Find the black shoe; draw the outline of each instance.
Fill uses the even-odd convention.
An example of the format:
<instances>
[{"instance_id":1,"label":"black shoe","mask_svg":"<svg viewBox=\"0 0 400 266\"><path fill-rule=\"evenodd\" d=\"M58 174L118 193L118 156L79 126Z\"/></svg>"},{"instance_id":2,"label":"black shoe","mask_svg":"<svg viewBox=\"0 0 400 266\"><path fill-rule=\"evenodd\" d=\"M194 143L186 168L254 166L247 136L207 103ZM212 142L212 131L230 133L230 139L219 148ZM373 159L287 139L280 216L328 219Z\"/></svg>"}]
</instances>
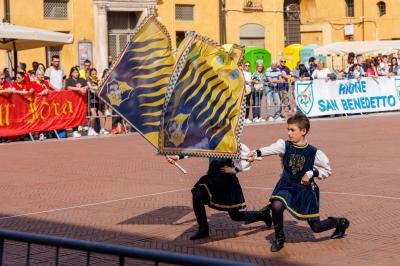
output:
<instances>
[{"instance_id":1,"label":"black shoe","mask_svg":"<svg viewBox=\"0 0 400 266\"><path fill-rule=\"evenodd\" d=\"M190 238L190 240L196 240L209 237L209 228L207 227L199 227L198 231L193 235Z\"/></svg>"},{"instance_id":2,"label":"black shoe","mask_svg":"<svg viewBox=\"0 0 400 266\"><path fill-rule=\"evenodd\" d=\"M330 238L333 239L338 239L344 237L346 229L348 228L350 224L349 220L345 218L341 218L329 217L330 219L334 219L336 222L336 229Z\"/></svg>"},{"instance_id":3,"label":"black shoe","mask_svg":"<svg viewBox=\"0 0 400 266\"><path fill-rule=\"evenodd\" d=\"M275 240L273 240L271 247L271 252L276 252L280 250L284 247L285 237L282 226L274 226L275 230Z\"/></svg>"}]
</instances>

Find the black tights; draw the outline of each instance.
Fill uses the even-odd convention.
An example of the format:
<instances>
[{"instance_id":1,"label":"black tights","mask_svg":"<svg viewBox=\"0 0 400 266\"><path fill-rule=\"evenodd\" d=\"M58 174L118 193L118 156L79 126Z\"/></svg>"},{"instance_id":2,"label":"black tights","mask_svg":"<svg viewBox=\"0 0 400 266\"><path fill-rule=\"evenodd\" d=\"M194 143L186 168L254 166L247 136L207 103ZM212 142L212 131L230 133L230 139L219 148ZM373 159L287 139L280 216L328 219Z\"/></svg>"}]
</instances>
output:
<instances>
[{"instance_id":1,"label":"black tights","mask_svg":"<svg viewBox=\"0 0 400 266\"><path fill-rule=\"evenodd\" d=\"M203 188L194 188L192 191L193 208L198 223L200 227L208 227L207 217L206 214L205 205L207 205L211 202L207 191ZM237 209L231 209L227 211L230 217L234 221L253 221L257 220L262 221L263 219L262 213L258 211L240 211Z\"/></svg>"},{"instance_id":2,"label":"black tights","mask_svg":"<svg viewBox=\"0 0 400 266\"><path fill-rule=\"evenodd\" d=\"M283 227L283 213L285 209L285 207L283 203L279 200L274 200L271 205L272 217L273 222L275 226ZM316 220L318 221L308 221L308 223L313 232L318 233L326 231L331 229L335 227L337 225L336 224L335 220L329 218L322 221Z\"/></svg>"}]
</instances>

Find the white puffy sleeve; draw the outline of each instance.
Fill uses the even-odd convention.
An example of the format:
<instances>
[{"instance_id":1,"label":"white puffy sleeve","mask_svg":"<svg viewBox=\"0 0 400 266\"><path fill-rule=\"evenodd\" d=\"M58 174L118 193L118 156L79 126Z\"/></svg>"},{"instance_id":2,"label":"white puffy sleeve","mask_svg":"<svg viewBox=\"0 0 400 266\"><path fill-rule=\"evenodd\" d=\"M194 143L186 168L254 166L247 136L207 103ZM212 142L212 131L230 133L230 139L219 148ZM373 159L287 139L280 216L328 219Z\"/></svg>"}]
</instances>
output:
<instances>
[{"instance_id":1,"label":"white puffy sleeve","mask_svg":"<svg viewBox=\"0 0 400 266\"><path fill-rule=\"evenodd\" d=\"M309 171L306 173L309 178L316 177L319 179L325 179L330 176L332 172L331 169L330 163L328 157L321 150L317 150L315 159L314 164L314 171Z\"/></svg>"},{"instance_id":2,"label":"white puffy sleeve","mask_svg":"<svg viewBox=\"0 0 400 266\"><path fill-rule=\"evenodd\" d=\"M279 139L278 141L269 146L261 148L257 150L257 156L265 156L274 155L278 155L282 156L285 152L285 142L283 139Z\"/></svg>"}]
</instances>

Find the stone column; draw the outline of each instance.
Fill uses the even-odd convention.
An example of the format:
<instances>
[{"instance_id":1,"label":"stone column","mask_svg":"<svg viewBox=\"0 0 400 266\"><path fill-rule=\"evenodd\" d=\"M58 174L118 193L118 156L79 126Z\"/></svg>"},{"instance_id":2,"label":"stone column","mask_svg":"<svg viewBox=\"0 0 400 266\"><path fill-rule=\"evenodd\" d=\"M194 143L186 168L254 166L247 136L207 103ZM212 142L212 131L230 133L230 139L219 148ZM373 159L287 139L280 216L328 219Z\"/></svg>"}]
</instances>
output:
<instances>
[{"instance_id":1,"label":"stone column","mask_svg":"<svg viewBox=\"0 0 400 266\"><path fill-rule=\"evenodd\" d=\"M107 5L99 3L95 5L94 12L95 12L94 16L95 38L96 42L95 43L94 51L95 56L94 59L96 67L99 73L102 73L103 70L108 67L108 32L107 9Z\"/></svg>"}]
</instances>

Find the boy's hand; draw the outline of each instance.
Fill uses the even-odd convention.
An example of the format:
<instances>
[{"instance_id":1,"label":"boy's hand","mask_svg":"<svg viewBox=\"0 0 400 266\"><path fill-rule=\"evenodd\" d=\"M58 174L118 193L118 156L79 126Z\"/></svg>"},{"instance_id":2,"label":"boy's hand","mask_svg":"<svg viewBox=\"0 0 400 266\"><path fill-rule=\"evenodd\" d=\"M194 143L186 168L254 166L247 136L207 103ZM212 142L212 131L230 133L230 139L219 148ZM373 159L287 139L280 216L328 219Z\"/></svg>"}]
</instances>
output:
<instances>
[{"instance_id":1,"label":"boy's hand","mask_svg":"<svg viewBox=\"0 0 400 266\"><path fill-rule=\"evenodd\" d=\"M177 155L172 156L166 155L166 157L167 161L171 164L175 164L179 159L179 156Z\"/></svg>"},{"instance_id":2,"label":"boy's hand","mask_svg":"<svg viewBox=\"0 0 400 266\"><path fill-rule=\"evenodd\" d=\"M310 185L309 179L307 175L304 175L301 180L301 184L304 185Z\"/></svg>"},{"instance_id":3,"label":"boy's hand","mask_svg":"<svg viewBox=\"0 0 400 266\"><path fill-rule=\"evenodd\" d=\"M247 161L249 162L253 162L255 159L257 155L257 152L254 150L250 152L247 154Z\"/></svg>"}]
</instances>

